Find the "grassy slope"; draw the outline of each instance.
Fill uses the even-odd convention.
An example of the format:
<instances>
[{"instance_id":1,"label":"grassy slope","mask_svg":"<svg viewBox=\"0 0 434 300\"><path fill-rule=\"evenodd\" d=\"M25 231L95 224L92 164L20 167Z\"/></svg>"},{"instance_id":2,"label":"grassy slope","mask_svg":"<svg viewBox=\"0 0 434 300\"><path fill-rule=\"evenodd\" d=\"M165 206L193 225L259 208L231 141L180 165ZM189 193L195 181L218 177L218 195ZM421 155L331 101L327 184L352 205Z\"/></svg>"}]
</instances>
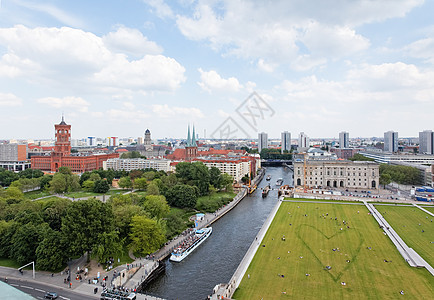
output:
<instances>
[{"instance_id":1,"label":"grassy slope","mask_svg":"<svg viewBox=\"0 0 434 300\"><path fill-rule=\"evenodd\" d=\"M213 212L217 210L219 208L233 200L233 199L236 195L235 193L231 192L219 192L214 194L200 197L197 200L196 209L201 210L205 212Z\"/></svg>"},{"instance_id":2,"label":"grassy slope","mask_svg":"<svg viewBox=\"0 0 434 300\"><path fill-rule=\"evenodd\" d=\"M431 266L434 266L434 244L430 242L434 242L434 221L431 222L434 218L420 209L413 207L406 207L376 206L376 207L383 215L390 224L406 243L410 247L420 254Z\"/></svg>"},{"instance_id":3,"label":"grassy slope","mask_svg":"<svg viewBox=\"0 0 434 300\"><path fill-rule=\"evenodd\" d=\"M389 240L382 232L365 207L350 205L316 204L310 203L283 203L280 209L262 242L266 246L259 248L240 285L233 298L238 299L380 299L395 299L400 296L399 291L404 290L406 298L417 299L430 299L434 292L434 278L426 270L409 267ZM345 228L342 224L342 220L348 220L350 229ZM333 268L329 271L324 270L325 265L329 265ZM324 212L330 214L325 219L321 216ZM286 236L286 241L281 241L282 235ZM337 246L341 251L331 251ZM347 286L342 286L340 282L346 282ZM393 262L385 264L384 259ZM284 278L277 276L284 273ZM333 217L339 218L336 222ZM251 277L247 278L248 273Z\"/></svg>"}]
</instances>

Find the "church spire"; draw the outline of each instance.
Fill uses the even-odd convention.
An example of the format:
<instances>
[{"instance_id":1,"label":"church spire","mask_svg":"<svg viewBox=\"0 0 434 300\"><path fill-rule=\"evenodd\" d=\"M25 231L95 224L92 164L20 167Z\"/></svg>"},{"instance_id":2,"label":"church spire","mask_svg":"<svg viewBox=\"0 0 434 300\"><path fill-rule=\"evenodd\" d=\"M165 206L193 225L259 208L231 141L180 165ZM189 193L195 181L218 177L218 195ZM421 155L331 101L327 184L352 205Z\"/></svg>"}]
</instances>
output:
<instances>
[{"instance_id":1,"label":"church spire","mask_svg":"<svg viewBox=\"0 0 434 300\"><path fill-rule=\"evenodd\" d=\"M187 145L185 146L190 147L192 142L191 142L190 127L188 124L188 132L187 143L186 141Z\"/></svg>"},{"instance_id":2,"label":"church spire","mask_svg":"<svg viewBox=\"0 0 434 300\"><path fill-rule=\"evenodd\" d=\"M197 146L195 134L195 128L193 124L193 130L191 144L192 147L196 147Z\"/></svg>"}]
</instances>

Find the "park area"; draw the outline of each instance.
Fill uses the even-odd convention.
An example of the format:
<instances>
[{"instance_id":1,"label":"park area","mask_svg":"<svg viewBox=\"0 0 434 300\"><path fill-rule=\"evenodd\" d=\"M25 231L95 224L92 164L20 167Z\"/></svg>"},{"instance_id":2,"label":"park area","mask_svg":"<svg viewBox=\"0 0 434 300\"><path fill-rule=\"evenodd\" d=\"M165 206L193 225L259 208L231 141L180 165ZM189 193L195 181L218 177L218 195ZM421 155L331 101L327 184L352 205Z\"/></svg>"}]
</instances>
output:
<instances>
[{"instance_id":1,"label":"park area","mask_svg":"<svg viewBox=\"0 0 434 300\"><path fill-rule=\"evenodd\" d=\"M400 236L408 246L412 248L433 267L434 265L434 217L419 209L413 206L410 207L396 206L376 205L377 210L379 211L392 227Z\"/></svg>"},{"instance_id":2,"label":"park area","mask_svg":"<svg viewBox=\"0 0 434 300\"><path fill-rule=\"evenodd\" d=\"M431 299L434 294L434 278L427 270L409 267L387 236L383 233L364 205L290 202L283 202L243 278L232 299L396 299L400 297L411 299Z\"/></svg>"}]
</instances>

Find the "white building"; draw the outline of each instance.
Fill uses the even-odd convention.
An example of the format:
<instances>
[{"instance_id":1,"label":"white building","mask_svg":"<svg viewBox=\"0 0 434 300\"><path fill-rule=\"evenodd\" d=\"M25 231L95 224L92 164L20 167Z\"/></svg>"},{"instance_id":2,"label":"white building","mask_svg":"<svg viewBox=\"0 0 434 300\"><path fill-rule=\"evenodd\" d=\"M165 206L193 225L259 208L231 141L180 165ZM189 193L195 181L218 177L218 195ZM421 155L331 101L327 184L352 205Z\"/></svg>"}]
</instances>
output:
<instances>
[{"instance_id":1,"label":"white building","mask_svg":"<svg viewBox=\"0 0 434 300\"><path fill-rule=\"evenodd\" d=\"M393 152L398 152L398 132L390 131L384 133L384 151L386 152L390 152L395 153Z\"/></svg>"},{"instance_id":2,"label":"white building","mask_svg":"<svg viewBox=\"0 0 434 300\"><path fill-rule=\"evenodd\" d=\"M310 140L308 136L303 132L300 132L298 140L298 148L308 148L310 145Z\"/></svg>"},{"instance_id":3,"label":"white building","mask_svg":"<svg viewBox=\"0 0 434 300\"><path fill-rule=\"evenodd\" d=\"M164 159L156 160L151 160L139 158L127 159L113 158L103 162L103 169L106 170L110 169L117 170L131 171L132 170L138 170L150 168L155 169L158 171L162 170L166 172L173 171L173 170L170 164L171 160Z\"/></svg>"},{"instance_id":4,"label":"white building","mask_svg":"<svg viewBox=\"0 0 434 300\"><path fill-rule=\"evenodd\" d=\"M341 161L319 160L307 160L305 173L304 162L300 160L298 161L294 161L294 182L295 186L305 186L309 188L316 188L320 187L327 188L346 188L369 189L378 189L379 185L379 164L373 162L359 161Z\"/></svg>"},{"instance_id":5,"label":"white building","mask_svg":"<svg viewBox=\"0 0 434 300\"><path fill-rule=\"evenodd\" d=\"M230 175L234 180L238 182L245 176L249 176L250 172L252 171L256 172L256 170L251 170L251 160L247 158L229 158L207 157L198 157L195 161L200 161L204 163L208 168L215 167L219 169L223 173ZM256 164L258 169L258 161Z\"/></svg>"},{"instance_id":6,"label":"white building","mask_svg":"<svg viewBox=\"0 0 434 300\"><path fill-rule=\"evenodd\" d=\"M434 132L431 131L433 130L424 130L423 132L419 132L419 153L424 154L434 154Z\"/></svg>"},{"instance_id":7,"label":"white building","mask_svg":"<svg viewBox=\"0 0 434 300\"><path fill-rule=\"evenodd\" d=\"M142 137L138 137L137 140L137 144L140 145L144 144L144 138Z\"/></svg>"},{"instance_id":8,"label":"white building","mask_svg":"<svg viewBox=\"0 0 434 300\"><path fill-rule=\"evenodd\" d=\"M91 146L92 147L96 146L96 137L94 136L91 136L87 137L87 146Z\"/></svg>"},{"instance_id":9,"label":"white building","mask_svg":"<svg viewBox=\"0 0 434 300\"><path fill-rule=\"evenodd\" d=\"M262 149L264 149L268 148L268 134L264 132L258 134L258 152L261 153Z\"/></svg>"},{"instance_id":10,"label":"white building","mask_svg":"<svg viewBox=\"0 0 434 300\"><path fill-rule=\"evenodd\" d=\"M291 136L290 132L286 131L285 131L281 133L281 153L284 153L285 149L286 150L289 152L291 149Z\"/></svg>"},{"instance_id":11,"label":"white building","mask_svg":"<svg viewBox=\"0 0 434 300\"><path fill-rule=\"evenodd\" d=\"M347 132L340 132L339 135L339 148L349 148L349 133Z\"/></svg>"}]
</instances>

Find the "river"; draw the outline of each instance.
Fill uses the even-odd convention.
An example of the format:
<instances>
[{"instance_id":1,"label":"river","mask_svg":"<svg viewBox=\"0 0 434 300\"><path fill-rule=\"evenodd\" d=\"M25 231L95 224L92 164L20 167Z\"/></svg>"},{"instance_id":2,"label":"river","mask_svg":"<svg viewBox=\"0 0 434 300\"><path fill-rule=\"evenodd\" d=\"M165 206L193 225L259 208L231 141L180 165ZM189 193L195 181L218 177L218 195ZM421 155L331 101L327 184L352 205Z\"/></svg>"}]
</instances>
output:
<instances>
[{"instance_id":1,"label":"river","mask_svg":"<svg viewBox=\"0 0 434 300\"><path fill-rule=\"evenodd\" d=\"M275 184L278 178L284 178L284 184L292 184L292 171L285 167L268 167L266 174L272 177L270 181L262 180L255 192L244 199L234 208L223 217L213 224L213 233L204 243L180 263L175 263L165 259L166 271L145 289L144 294L157 296L166 299L186 299L199 300L204 299L211 294L215 285L228 282L232 276L259 230L277 201L277 188ZM272 189L266 198L262 198L261 188L270 183Z\"/></svg>"}]
</instances>

